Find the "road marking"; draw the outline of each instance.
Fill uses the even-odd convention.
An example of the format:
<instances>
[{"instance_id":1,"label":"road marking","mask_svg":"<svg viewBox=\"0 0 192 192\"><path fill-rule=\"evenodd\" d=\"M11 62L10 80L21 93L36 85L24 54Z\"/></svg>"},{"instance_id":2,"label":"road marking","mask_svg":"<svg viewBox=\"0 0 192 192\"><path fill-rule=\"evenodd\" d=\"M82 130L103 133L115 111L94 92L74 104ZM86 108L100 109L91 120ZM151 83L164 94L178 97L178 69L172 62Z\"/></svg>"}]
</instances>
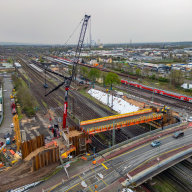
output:
<instances>
[{"instance_id":1,"label":"road marking","mask_svg":"<svg viewBox=\"0 0 192 192\"><path fill-rule=\"evenodd\" d=\"M81 180L85 182L83 178L79 175L79 177ZM93 191L90 187L89 185L88 188L92 191L90 192L94 192Z\"/></svg>"},{"instance_id":2,"label":"road marking","mask_svg":"<svg viewBox=\"0 0 192 192\"><path fill-rule=\"evenodd\" d=\"M62 182L61 182L57 184L51 188L48 192L50 192L58 186L62 184Z\"/></svg>"},{"instance_id":3,"label":"road marking","mask_svg":"<svg viewBox=\"0 0 192 192\"><path fill-rule=\"evenodd\" d=\"M159 156L170 152L175 151L184 147L188 145L184 145L184 146L173 149L169 151L164 152L154 156L148 159L142 163L138 165L138 166L128 172L132 172L133 171L147 162L152 159L156 157L160 157Z\"/></svg>"},{"instance_id":4,"label":"road marking","mask_svg":"<svg viewBox=\"0 0 192 192\"><path fill-rule=\"evenodd\" d=\"M105 185L108 186L108 184L104 181L105 180L100 178L98 179L102 180ZM95 169L93 172L93 169L91 169L93 173L94 171L96 173ZM96 176L96 178L97 178L97 177Z\"/></svg>"},{"instance_id":5,"label":"road marking","mask_svg":"<svg viewBox=\"0 0 192 192\"><path fill-rule=\"evenodd\" d=\"M66 192L67 192L73 188L80 184L81 183L78 183L72 186L72 187L65 191Z\"/></svg>"},{"instance_id":6,"label":"road marking","mask_svg":"<svg viewBox=\"0 0 192 192\"><path fill-rule=\"evenodd\" d=\"M107 162L114 159L118 157L120 157L126 154L128 154L135 151L148 145L150 145L148 144L152 141L147 142L145 145L141 145L141 146L134 149L125 153L123 153L119 155L109 159L103 162ZM159 140L166 139L164 138L170 137L171 134L174 134L172 133L169 134L163 137L158 138L160 139L156 138Z\"/></svg>"},{"instance_id":7,"label":"road marking","mask_svg":"<svg viewBox=\"0 0 192 192\"><path fill-rule=\"evenodd\" d=\"M124 155L135 151L139 149L148 145L149 145L150 142L146 143L146 144L136 148L132 150L127 152L114 157L103 162L107 162L116 158ZM172 133L169 133L169 134L165 136L158 139L159 140L161 140L170 136ZM67 190L65 191L67 192L71 189L80 184L81 183L77 183L77 184L73 186ZM70 178L74 178L78 176L79 174L80 173L76 174ZM182 130L190 129L192 128L187 127L184 129ZM102 181L107 185L108 185L103 179ZM177 149L173 149L170 151L172 151ZM91 167L90 169L93 171L93 170ZM132 171L135 169L130 170ZM155 157L154 155L153 159ZM139 166L138 164L137 168ZM54 186L53 190L55 188ZM81 178L80 175L79 177ZM90 190L93 192L91 189ZM169 150L168 152L170 152Z\"/></svg>"},{"instance_id":8,"label":"road marking","mask_svg":"<svg viewBox=\"0 0 192 192\"><path fill-rule=\"evenodd\" d=\"M108 169L108 167L103 163L100 164L106 169Z\"/></svg>"}]
</instances>

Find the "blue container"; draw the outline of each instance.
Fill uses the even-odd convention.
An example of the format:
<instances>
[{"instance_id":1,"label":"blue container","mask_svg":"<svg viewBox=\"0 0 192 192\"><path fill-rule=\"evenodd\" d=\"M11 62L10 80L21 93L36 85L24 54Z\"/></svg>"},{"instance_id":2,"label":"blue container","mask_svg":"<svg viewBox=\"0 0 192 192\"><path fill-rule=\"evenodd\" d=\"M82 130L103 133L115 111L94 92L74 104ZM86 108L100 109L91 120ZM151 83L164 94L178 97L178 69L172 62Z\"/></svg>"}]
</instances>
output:
<instances>
[{"instance_id":1,"label":"blue container","mask_svg":"<svg viewBox=\"0 0 192 192\"><path fill-rule=\"evenodd\" d=\"M6 145L8 145L12 142L10 142L10 138L6 138Z\"/></svg>"}]
</instances>

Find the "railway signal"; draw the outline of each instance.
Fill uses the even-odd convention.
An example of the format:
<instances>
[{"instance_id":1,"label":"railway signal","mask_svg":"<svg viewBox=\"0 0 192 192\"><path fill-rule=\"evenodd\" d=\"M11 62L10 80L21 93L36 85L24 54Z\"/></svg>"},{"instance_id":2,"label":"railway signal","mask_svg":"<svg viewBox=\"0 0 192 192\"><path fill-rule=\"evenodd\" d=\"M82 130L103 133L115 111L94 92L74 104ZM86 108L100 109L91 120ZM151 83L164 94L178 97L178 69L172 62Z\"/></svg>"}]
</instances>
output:
<instances>
[{"instance_id":1,"label":"railway signal","mask_svg":"<svg viewBox=\"0 0 192 192\"><path fill-rule=\"evenodd\" d=\"M83 44L85 36L85 35L87 28L88 22L90 18L90 16L86 15L84 17L83 23L82 25L79 39L78 44L76 48L75 59L74 57L72 71L71 76L67 77L51 70L49 69L45 69L45 70L50 72L63 78L65 80L56 87L50 91L46 94L44 95L46 96L58 89L65 84L65 100L64 105L63 122L63 129L67 128L66 127L67 112L68 106L68 92L70 87L71 81L72 81L74 77L76 72L76 68L79 61L79 59Z\"/></svg>"}]
</instances>

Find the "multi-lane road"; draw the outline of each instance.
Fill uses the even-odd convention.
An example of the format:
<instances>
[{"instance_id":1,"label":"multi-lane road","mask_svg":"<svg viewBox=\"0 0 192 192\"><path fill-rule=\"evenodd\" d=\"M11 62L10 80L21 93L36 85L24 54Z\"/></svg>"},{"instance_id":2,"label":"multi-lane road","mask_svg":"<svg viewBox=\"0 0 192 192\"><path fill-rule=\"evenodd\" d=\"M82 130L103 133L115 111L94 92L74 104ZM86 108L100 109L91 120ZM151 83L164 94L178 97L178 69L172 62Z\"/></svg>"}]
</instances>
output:
<instances>
[{"instance_id":1,"label":"multi-lane road","mask_svg":"<svg viewBox=\"0 0 192 192\"><path fill-rule=\"evenodd\" d=\"M99 164L94 167L93 166L87 170L80 174L74 176L68 180L67 180L61 185L51 191L57 191L61 192L65 191L76 192L81 190L86 191L91 191L91 192L95 191L95 185L99 186L96 190L101 191L107 188L109 191L113 192L112 183L119 181L119 187L121 182L127 178L127 173L130 173L137 169L145 163L153 159L157 159L164 155L188 145L192 144L192 139L191 141L192 133L192 127L187 128L189 129L184 130L185 134L184 137L178 139L172 138L173 134L172 133L168 135L160 137L161 145L155 148L151 147L150 142L144 144L136 147L121 154L105 161L101 164ZM85 187L81 186L83 181L85 183ZM116 189L113 190L116 191Z\"/></svg>"}]
</instances>

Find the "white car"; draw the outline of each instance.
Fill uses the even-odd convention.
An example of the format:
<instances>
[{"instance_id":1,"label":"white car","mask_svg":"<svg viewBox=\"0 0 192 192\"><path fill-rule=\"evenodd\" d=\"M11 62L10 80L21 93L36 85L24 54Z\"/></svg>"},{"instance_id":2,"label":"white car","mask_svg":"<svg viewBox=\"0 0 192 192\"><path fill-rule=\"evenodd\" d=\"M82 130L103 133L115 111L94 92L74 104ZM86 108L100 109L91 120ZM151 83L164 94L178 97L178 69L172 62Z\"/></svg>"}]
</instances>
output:
<instances>
[{"instance_id":1,"label":"white car","mask_svg":"<svg viewBox=\"0 0 192 192\"><path fill-rule=\"evenodd\" d=\"M14 128L14 124L12 122L10 125L11 128Z\"/></svg>"},{"instance_id":2,"label":"white car","mask_svg":"<svg viewBox=\"0 0 192 192\"><path fill-rule=\"evenodd\" d=\"M188 119L188 122L192 122L192 117L191 115Z\"/></svg>"},{"instance_id":3,"label":"white car","mask_svg":"<svg viewBox=\"0 0 192 192\"><path fill-rule=\"evenodd\" d=\"M121 191L124 192L135 192L129 188L125 188Z\"/></svg>"}]
</instances>

